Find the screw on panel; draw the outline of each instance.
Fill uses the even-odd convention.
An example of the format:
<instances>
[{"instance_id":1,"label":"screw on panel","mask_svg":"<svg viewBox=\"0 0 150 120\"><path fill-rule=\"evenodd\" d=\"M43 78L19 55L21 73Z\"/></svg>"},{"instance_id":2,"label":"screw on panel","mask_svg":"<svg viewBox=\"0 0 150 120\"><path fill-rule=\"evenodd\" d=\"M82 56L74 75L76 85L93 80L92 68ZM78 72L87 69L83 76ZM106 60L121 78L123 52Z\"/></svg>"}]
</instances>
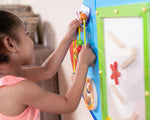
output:
<instances>
[{"instance_id":1,"label":"screw on panel","mask_svg":"<svg viewBox=\"0 0 150 120\"><path fill-rule=\"evenodd\" d=\"M116 8L114 11L115 14L118 14L119 12Z\"/></svg>"},{"instance_id":2,"label":"screw on panel","mask_svg":"<svg viewBox=\"0 0 150 120\"><path fill-rule=\"evenodd\" d=\"M96 11L95 14L98 15L98 11Z\"/></svg>"},{"instance_id":3,"label":"screw on panel","mask_svg":"<svg viewBox=\"0 0 150 120\"><path fill-rule=\"evenodd\" d=\"M147 91L145 91L145 96L149 96L149 92Z\"/></svg>"},{"instance_id":4,"label":"screw on panel","mask_svg":"<svg viewBox=\"0 0 150 120\"><path fill-rule=\"evenodd\" d=\"M147 8L145 7L143 7L142 10L142 12L145 12L143 13L147 12Z\"/></svg>"}]
</instances>

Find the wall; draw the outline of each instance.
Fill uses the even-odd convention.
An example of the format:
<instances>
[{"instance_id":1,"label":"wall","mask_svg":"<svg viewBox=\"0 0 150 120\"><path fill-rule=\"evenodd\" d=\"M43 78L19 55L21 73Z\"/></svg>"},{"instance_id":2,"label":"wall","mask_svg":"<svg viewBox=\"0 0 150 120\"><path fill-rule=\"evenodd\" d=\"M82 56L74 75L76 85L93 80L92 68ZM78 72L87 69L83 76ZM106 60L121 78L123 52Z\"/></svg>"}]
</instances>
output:
<instances>
[{"instance_id":1,"label":"wall","mask_svg":"<svg viewBox=\"0 0 150 120\"><path fill-rule=\"evenodd\" d=\"M25 2L28 3L32 5L35 12L36 13L40 13L43 20L43 21L47 21L49 24L49 28L48 28L50 32L54 33L52 37L52 35L51 33L50 40L52 42L47 42L48 46L56 48L56 47L60 42L64 36L68 26L70 22L71 21L75 18L75 14L76 12L79 8L82 3L82 0L52 0L45 0L45 2L38 2L34 0L29 0ZM68 53L59 71L59 82L60 94L64 94L69 86L71 85L71 82L70 77L72 73L72 71L69 53ZM62 115L62 120L92 120L92 118L89 112L86 108L82 99L80 104L77 110L72 114L66 115ZM48 29L46 28L45 28L46 30ZM46 24L45 26L47 26Z\"/></svg>"},{"instance_id":2,"label":"wall","mask_svg":"<svg viewBox=\"0 0 150 120\"><path fill-rule=\"evenodd\" d=\"M45 40L44 44L49 46L53 48L56 48L62 39L66 32L67 28L69 24L75 17L76 12L79 8L83 1L81 0L43 0L45 1L39 0L21 0L23 1L17 0L6 0L1 0L0 3L15 3L26 4L31 5L35 13L37 13L41 15L42 20L44 24L44 29L43 29L45 36ZM68 53L59 71L59 80L60 94L64 94L67 89L71 84L71 82L70 77L72 73L72 69L70 59L69 53ZM83 101L83 99L82 98L79 106L76 111L72 114L66 115L62 115L62 120L92 120L92 118Z\"/></svg>"}]
</instances>

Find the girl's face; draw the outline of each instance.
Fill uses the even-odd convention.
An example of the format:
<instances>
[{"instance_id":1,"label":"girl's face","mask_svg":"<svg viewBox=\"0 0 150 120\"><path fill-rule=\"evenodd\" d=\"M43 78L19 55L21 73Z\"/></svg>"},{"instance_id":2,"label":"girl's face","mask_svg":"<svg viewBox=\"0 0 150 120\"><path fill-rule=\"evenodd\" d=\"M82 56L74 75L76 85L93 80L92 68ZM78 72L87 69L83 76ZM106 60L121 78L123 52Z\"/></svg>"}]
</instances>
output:
<instances>
[{"instance_id":1,"label":"girl's face","mask_svg":"<svg viewBox=\"0 0 150 120\"><path fill-rule=\"evenodd\" d=\"M26 31L25 32L25 28L22 24L18 30L19 40L18 46L19 50L18 49L20 60L21 58L21 64L24 65L29 65L33 63L34 59L34 44L32 40L28 37Z\"/></svg>"}]
</instances>

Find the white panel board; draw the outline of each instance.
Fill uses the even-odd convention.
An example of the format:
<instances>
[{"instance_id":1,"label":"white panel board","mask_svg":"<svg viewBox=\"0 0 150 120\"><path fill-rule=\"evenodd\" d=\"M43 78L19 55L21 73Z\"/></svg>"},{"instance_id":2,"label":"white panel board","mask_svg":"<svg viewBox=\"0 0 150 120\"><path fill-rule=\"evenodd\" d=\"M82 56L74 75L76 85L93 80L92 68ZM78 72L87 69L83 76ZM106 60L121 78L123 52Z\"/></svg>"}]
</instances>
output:
<instances>
[{"instance_id":1,"label":"white panel board","mask_svg":"<svg viewBox=\"0 0 150 120\"><path fill-rule=\"evenodd\" d=\"M113 120L126 120L131 117L134 112L135 112L139 115L137 119L134 120L145 120L145 94L144 89L145 91L144 84L144 70L143 39L143 23L142 18L138 17L134 17L132 18L105 18L104 21L104 34L105 54L106 74L107 92L108 114L112 119ZM110 64L114 64L115 60L118 64L117 70L121 73L121 76L117 78L119 83L120 84L116 85L114 80L111 79L112 69L111 71ZM120 92L121 96L125 101L122 103L119 97L115 94L114 90L109 86L114 85L119 92ZM134 56L133 60L131 59L131 63L124 68L122 66L123 62L125 61L129 58L131 58Z\"/></svg>"}]
</instances>

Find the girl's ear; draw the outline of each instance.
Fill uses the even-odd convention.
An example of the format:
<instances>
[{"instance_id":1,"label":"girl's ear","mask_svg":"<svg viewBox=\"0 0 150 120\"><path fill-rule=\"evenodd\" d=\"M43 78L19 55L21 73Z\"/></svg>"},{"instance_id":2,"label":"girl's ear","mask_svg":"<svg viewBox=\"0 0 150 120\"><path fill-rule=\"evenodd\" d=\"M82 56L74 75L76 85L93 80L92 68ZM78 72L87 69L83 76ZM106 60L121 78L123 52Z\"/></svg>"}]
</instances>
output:
<instances>
[{"instance_id":1,"label":"girl's ear","mask_svg":"<svg viewBox=\"0 0 150 120\"><path fill-rule=\"evenodd\" d=\"M10 38L9 36L5 36L4 39L3 38L5 48L10 52L17 52L16 45L15 41Z\"/></svg>"}]
</instances>

